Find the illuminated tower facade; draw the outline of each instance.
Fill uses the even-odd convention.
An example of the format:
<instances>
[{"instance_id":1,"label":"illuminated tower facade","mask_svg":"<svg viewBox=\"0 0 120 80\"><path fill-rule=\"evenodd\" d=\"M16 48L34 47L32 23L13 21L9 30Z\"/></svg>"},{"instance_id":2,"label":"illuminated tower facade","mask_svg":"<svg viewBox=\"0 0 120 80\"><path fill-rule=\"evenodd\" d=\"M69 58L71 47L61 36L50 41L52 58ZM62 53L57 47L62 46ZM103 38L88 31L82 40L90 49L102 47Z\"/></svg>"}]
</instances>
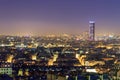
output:
<instances>
[{"instance_id":1,"label":"illuminated tower facade","mask_svg":"<svg viewBox=\"0 0 120 80\"><path fill-rule=\"evenodd\" d=\"M89 39L90 41L94 41L95 39L95 21L89 21Z\"/></svg>"}]
</instances>

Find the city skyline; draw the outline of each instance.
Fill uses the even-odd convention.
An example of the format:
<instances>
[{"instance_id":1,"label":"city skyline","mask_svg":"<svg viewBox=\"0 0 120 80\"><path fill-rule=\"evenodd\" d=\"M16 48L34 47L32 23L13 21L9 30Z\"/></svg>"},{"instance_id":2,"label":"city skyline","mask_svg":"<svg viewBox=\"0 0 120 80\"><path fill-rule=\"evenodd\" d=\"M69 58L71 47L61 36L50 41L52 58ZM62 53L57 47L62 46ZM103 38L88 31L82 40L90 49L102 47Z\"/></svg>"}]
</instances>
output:
<instances>
[{"instance_id":1,"label":"city skyline","mask_svg":"<svg viewBox=\"0 0 120 80\"><path fill-rule=\"evenodd\" d=\"M0 13L1 11L0 18L0 34L13 35L19 35L17 34L26 35L33 35L48 34L65 33L76 34L80 34L81 32L88 31L89 29L89 22L90 20L94 20L96 23L96 33L102 33L100 34L107 33L119 33L120 25L119 20L120 20L119 16L120 12L119 8L120 8L119 2L120 2L119 0L99 0L101 1L95 0L90 1L86 0L80 0L82 1L77 0L75 1L71 0L67 1L61 0L57 1L53 0L52 1L46 0L47 1L40 0L42 1L36 0L22 0L18 1L14 0L9 1L7 0L1 0L0 3Z\"/></svg>"}]
</instances>

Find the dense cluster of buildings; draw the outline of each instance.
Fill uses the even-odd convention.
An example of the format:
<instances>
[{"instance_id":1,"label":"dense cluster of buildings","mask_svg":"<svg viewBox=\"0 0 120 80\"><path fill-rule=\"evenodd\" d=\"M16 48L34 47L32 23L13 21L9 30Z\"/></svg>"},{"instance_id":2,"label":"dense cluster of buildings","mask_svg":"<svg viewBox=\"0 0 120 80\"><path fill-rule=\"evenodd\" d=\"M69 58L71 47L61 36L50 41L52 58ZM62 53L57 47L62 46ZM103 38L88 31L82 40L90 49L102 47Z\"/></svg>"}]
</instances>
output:
<instances>
[{"instance_id":1,"label":"dense cluster of buildings","mask_svg":"<svg viewBox=\"0 0 120 80\"><path fill-rule=\"evenodd\" d=\"M69 35L65 34L57 36L53 35L37 37L25 36L21 37L17 36L0 36L0 79L3 79L3 76L7 76L4 78L7 78L17 80L67 80L99 80L97 79L104 80L113 80L120 79L120 38L116 39L98 40L95 39L95 23L94 21L90 21L90 27L89 34L88 38L84 39L78 39L78 35Z\"/></svg>"}]
</instances>

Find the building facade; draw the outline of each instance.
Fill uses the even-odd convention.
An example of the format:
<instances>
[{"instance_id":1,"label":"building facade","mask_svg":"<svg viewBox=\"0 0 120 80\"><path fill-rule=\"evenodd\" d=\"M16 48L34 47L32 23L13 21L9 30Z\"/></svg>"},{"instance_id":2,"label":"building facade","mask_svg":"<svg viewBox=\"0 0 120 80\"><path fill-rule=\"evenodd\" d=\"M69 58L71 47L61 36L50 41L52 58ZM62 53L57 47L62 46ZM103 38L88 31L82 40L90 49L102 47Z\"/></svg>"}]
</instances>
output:
<instances>
[{"instance_id":1,"label":"building facade","mask_svg":"<svg viewBox=\"0 0 120 80\"><path fill-rule=\"evenodd\" d=\"M94 41L95 39L95 21L89 21L89 39L90 41Z\"/></svg>"}]
</instances>

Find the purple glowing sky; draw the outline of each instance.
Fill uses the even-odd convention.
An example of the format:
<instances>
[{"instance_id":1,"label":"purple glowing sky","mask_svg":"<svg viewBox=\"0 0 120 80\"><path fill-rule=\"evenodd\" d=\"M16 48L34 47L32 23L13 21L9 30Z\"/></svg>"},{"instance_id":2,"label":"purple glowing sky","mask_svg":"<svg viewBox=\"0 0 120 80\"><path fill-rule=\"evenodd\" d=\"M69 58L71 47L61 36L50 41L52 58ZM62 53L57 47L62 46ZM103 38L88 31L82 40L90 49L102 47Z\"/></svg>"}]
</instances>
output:
<instances>
[{"instance_id":1,"label":"purple glowing sky","mask_svg":"<svg viewBox=\"0 0 120 80\"><path fill-rule=\"evenodd\" d=\"M118 33L120 28L120 5L120 0L0 0L0 34L28 34L26 33L33 34L54 33L80 33L89 29L88 24L89 20L95 20L96 22L96 32L99 33L104 33L111 32Z\"/></svg>"}]
</instances>

